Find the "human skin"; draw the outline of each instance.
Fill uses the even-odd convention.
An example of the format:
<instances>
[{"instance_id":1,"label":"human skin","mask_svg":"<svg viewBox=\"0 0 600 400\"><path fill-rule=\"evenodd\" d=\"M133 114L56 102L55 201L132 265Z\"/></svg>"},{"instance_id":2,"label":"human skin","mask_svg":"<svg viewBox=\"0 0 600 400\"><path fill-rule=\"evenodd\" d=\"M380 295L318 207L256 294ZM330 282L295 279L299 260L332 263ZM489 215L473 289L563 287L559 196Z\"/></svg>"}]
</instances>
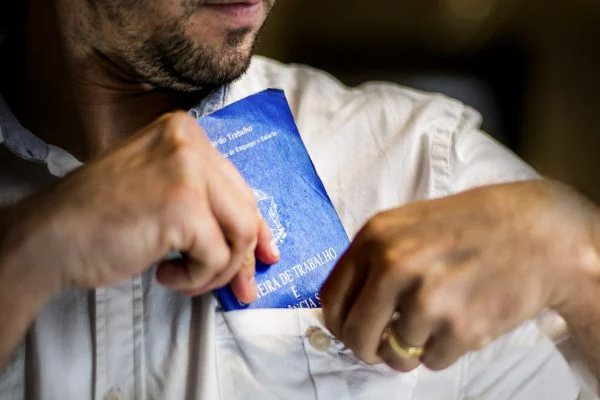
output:
<instances>
[{"instance_id":1,"label":"human skin","mask_svg":"<svg viewBox=\"0 0 600 400\"><path fill-rule=\"evenodd\" d=\"M560 314L566 321L572 337L592 370L598 375L600 334L600 213L597 207L564 185L543 180L482 187L441 199L418 202L379 214L369 221L359 233L328 279L321 293L326 322L332 331L365 362L383 362L400 371L410 371L422 363L434 370L445 369L467 352L477 350L548 308ZM388 327L403 345L425 347L421 359L404 359L395 354L388 341L381 338Z\"/></svg>"},{"instance_id":2,"label":"human skin","mask_svg":"<svg viewBox=\"0 0 600 400\"><path fill-rule=\"evenodd\" d=\"M13 321L0 327L0 364L5 361L39 311L53 296L71 286L92 288L132 277L173 248L190 254L184 262L163 264L157 275L164 285L196 295L229 281L244 302L253 299L254 255L268 263L277 259L248 188L234 168L215 152L195 123L177 111L199 100L206 90L239 77L248 65L256 37L273 1L246 2L177 0L29 0L30 12L22 34L11 37L12 72L0 78L2 93L22 124L47 142L61 146L86 161L86 165L53 186L0 212L0 319ZM407 205L375 216L357 236L327 282L321 296L327 324L359 357L369 362L383 361L400 370L410 370L422 362L435 369L444 368L466 351L480 347L548 306L556 310L566 319L573 339L596 374L600 363L599 240L598 209L566 187L547 181L533 181L478 189L447 198ZM396 310L402 315L391 324L399 339L413 346L426 346L422 360L401 360L381 338ZM358 291L356 283L360 276L367 282Z\"/></svg>"}]
</instances>

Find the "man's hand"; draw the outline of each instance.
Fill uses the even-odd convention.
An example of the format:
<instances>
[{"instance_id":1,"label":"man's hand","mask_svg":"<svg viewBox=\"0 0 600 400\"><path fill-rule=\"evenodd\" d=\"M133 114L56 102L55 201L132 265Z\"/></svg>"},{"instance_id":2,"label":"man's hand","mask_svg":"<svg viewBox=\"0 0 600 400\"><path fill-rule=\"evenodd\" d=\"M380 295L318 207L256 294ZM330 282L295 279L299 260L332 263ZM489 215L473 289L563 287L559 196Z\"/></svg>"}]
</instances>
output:
<instances>
[{"instance_id":1,"label":"man's hand","mask_svg":"<svg viewBox=\"0 0 600 400\"><path fill-rule=\"evenodd\" d=\"M364 361L371 363L383 361L397 370L408 371L423 363L431 369L445 369L467 351L478 349L550 306L565 315L582 306L581 293L592 293L588 288L599 285L600 263L590 228L598 221L597 209L561 186L543 181L528 182L485 187L442 199L416 203L375 216L359 233L330 276L321 293L325 319L329 328ZM424 352L416 358L398 355L398 346Z\"/></svg>"},{"instance_id":2,"label":"man's hand","mask_svg":"<svg viewBox=\"0 0 600 400\"><path fill-rule=\"evenodd\" d=\"M183 113L174 113L163 117L144 129L118 148L87 164L52 187L8 209L0 210L0 320L11 322L0 324L0 369L39 311L52 296L69 287L92 288L115 283L133 277L174 250L184 253L183 260L162 262L157 269L157 278L164 285L191 295L201 294L230 283L239 300L248 303L256 299L254 278L255 256L268 265L276 262L279 256L276 248L272 247L270 230L260 215L254 195L233 165L217 152L195 120Z\"/></svg>"},{"instance_id":3,"label":"man's hand","mask_svg":"<svg viewBox=\"0 0 600 400\"><path fill-rule=\"evenodd\" d=\"M15 219L13 230L20 230L22 239L13 257L19 257L30 266L44 269L50 283L53 276L59 276L62 285L89 288L115 283L139 273L175 249L185 254L184 260L163 262L157 270L158 280L164 285L193 295L207 292L230 283L241 302L255 301L254 266L255 253L267 265L278 260L272 248L270 231L260 215L254 195L232 164L217 152L195 120L183 113L175 113L164 116L131 138L119 148L87 164L50 190L26 202L23 206L35 216L27 226Z\"/></svg>"}]
</instances>

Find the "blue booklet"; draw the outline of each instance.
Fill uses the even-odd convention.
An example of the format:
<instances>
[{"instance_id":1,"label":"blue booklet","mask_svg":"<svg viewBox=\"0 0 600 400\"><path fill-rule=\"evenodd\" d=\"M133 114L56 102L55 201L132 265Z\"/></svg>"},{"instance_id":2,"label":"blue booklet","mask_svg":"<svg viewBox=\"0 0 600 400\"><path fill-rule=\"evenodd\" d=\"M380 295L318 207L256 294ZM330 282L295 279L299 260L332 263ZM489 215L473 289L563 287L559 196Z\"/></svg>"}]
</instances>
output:
<instances>
[{"instance_id":1,"label":"blue booklet","mask_svg":"<svg viewBox=\"0 0 600 400\"><path fill-rule=\"evenodd\" d=\"M349 244L348 237L303 144L285 96L282 90L269 89L241 100L222 109L199 119L198 123L205 130L214 146L237 167L256 195L259 207L281 252L281 259L276 265L266 266L258 262L256 276L258 299L252 304L246 305L239 302L229 287L216 290L215 294L224 309L231 310L250 308L320 308L318 293L338 258Z\"/></svg>"}]
</instances>

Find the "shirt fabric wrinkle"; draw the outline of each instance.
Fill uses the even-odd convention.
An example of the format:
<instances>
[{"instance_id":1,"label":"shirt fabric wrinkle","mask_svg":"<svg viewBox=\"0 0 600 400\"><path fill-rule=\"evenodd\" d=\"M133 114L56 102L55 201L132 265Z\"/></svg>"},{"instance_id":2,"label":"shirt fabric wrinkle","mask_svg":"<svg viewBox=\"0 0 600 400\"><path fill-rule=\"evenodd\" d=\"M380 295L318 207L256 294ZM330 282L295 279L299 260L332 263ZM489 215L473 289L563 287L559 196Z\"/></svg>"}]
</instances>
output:
<instances>
[{"instance_id":1,"label":"shirt fabric wrinkle","mask_svg":"<svg viewBox=\"0 0 600 400\"><path fill-rule=\"evenodd\" d=\"M368 366L359 362L336 341L325 350L313 346L305 332L315 328L330 336L319 310L251 310L229 313L218 310L215 299L208 295L192 300L159 286L151 270L126 282L94 290L90 307L69 307L70 302L51 301L36 320L28 337L37 350L28 355L23 343L4 373L0 373L0 398L20 400L71 398L101 400L117 394L127 399L286 400L370 400L378 398L410 400L449 400L475 398L490 400L532 400L532 393L550 394L549 400L596 399L591 390L533 321L500 338L481 351L468 354L446 371L432 372L423 368L401 375L384 366ZM515 156L479 131L477 114L457 101L392 85L378 84L349 89L328 75L311 68L284 65L256 56L247 74L231 84L216 89L188 111L195 119L258 91L272 87L284 89L309 153L348 234L353 237L371 215L412 201L439 197L483 184L537 178L537 174ZM45 143L20 125L0 95L0 143L13 153L0 153L0 207L15 200L1 195L17 172L2 170L3 157L15 157L47 165L49 174L60 178L82 164L65 150ZM92 378L72 367L76 365L92 365ZM370 140L365 140L364 126L368 126ZM26 368L33 368L35 373L25 375ZM92 342L92 352L83 344ZM69 331L60 329L69 322ZM36 387L26 395L26 387Z\"/></svg>"}]
</instances>

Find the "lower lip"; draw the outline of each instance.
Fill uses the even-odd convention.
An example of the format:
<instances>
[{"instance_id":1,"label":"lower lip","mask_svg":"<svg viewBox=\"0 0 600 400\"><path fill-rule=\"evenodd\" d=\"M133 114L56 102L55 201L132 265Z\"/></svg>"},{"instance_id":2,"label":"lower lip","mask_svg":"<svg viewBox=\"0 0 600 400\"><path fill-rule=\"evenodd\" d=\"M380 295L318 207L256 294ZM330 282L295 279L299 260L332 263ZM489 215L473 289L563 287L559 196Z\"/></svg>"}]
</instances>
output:
<instances>
[{"instance_id":1,"label":"lower lip","mask_svg":"<svg viewBox=\"0 0 600 400\"><path fill-rule=\"evenodd\" d=\"M252 4L244 3L218 4L205 4L203 7L218 13L224 18L237 26L241 27L256 26L261 22L262 14L262 2Z\"/></svg>"}]
</instances>

